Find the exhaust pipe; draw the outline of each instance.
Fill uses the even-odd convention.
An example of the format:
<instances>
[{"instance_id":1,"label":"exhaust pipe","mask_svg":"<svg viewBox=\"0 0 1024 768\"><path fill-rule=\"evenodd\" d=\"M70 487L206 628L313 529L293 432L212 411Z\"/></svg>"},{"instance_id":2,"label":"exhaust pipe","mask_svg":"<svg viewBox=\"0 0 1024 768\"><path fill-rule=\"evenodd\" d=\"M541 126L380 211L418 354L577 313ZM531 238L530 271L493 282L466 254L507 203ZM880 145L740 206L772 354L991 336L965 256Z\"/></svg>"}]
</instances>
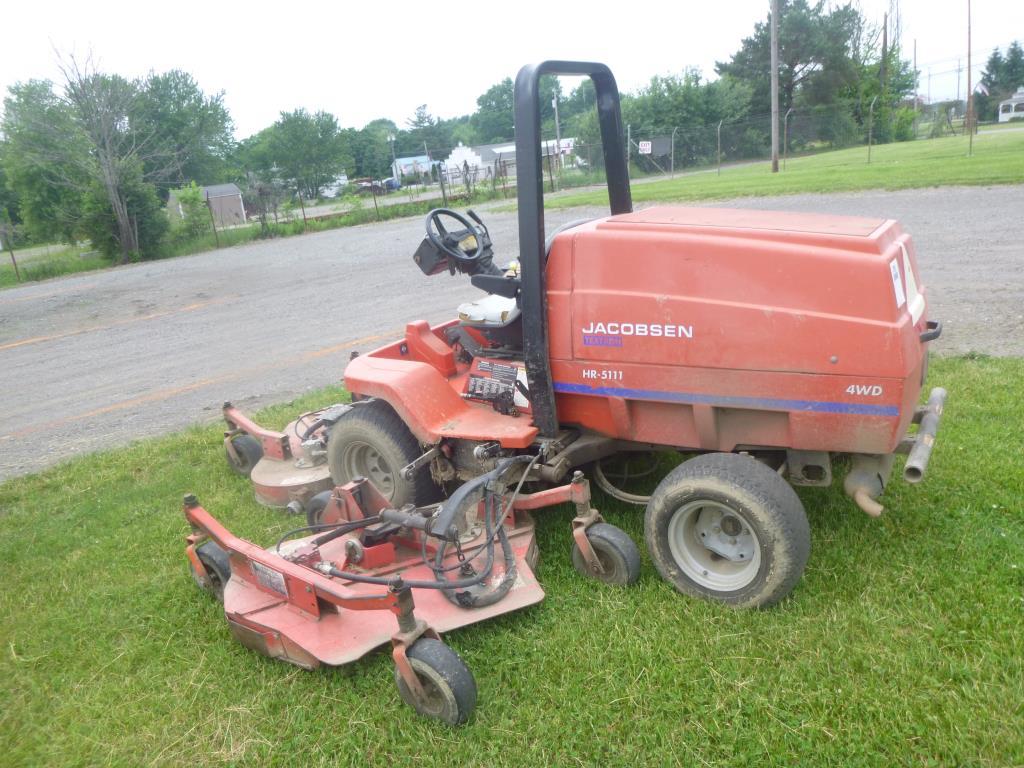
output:
<instances>
[{"instance_id":1,"label":"exhaust pipe","mask_svg":"<svg viewBox=\"0 0 1024 768\"><path fill-rule=\"evenodd\" d=\"M914 444L910 451L904 470L904 478L907 482L916 484L922 481L929 462L939 424L948 392L943 388L934 388L931 392L927 404L918 411L921 415L919 428L914 437Z\"/></svg>"}]
</instances>

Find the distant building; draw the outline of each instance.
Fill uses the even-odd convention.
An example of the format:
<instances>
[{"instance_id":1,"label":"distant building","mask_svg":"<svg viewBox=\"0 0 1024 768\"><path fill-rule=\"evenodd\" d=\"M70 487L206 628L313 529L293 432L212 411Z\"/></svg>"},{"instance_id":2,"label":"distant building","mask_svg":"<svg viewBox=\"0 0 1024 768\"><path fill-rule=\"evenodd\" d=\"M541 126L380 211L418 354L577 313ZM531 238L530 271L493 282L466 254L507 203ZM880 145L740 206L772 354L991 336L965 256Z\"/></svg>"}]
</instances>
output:
<instances>
[{"instance_id":1,"label":"distant building","mask_svg":"<svg viewBox=\"0 0 1024 768\"><path fill-rule=\"evenodd\" d=\"M1020 119L1024 120L1024 86L1020 86L1016 92L1009 98L1000 102L999 107L999 123L1008 122L1014 119Z\"/></svg>"},{"instance_id":2,"label":"distant building","mask_svg":"<svg viewBox=\"0 0 1024 768\"><path fill-rule=\"evenodd\" d=\"M324 197L329 197L333 198L338 197L349 184L349 180L346 173L342 173L342 174L326 185L323 189L322 193Z\"/></svg>"},{"instance_id":3,"label":"distant building","mask_svg":"<svg viewBox=\"0 0 1024 768\"><path fill-rule=\"evenodd\" d=\"M246 223L246 217L240 189L233 183L201 187L200 188L203 197L212 212L214 222L219 229ZM172 219L184 219L184 213L181 205L177 198L175 191L171 191L168 199L167 210Z\"/></svg>"},{"instance_id":4,"label":"distant building","mask_svg":"<svg viewBox=\"0 0 1024 768\"><path fill-rule=\"evenodd\" d=\"M415 156L396 158L392 165L392 177L400 181L405 177L420 178L425 173L430 174L432 167L439 164L439 161L431 159L428 155L423 155L419 156Z\"/></svg>"},{"instance_id":5,"label":"distant building","mask_svg":"<svg viewBox=\"0 0 1024 768\"><path fill-rule=\"evenodd\" d=\"M509 169L509 173L513 175L516 161L516 148L514 142L507 142L469 147L460 142L452 151L445 161L445 167L456 173L467 167L471 170L481 170L489 167L493 169L496 162L500 162ZM563 156L570 155L575 145L575 138L563 138L557 145L555 140L542 141L541 157L554 156L559 150Z\"/></svg>"}]
</instances>

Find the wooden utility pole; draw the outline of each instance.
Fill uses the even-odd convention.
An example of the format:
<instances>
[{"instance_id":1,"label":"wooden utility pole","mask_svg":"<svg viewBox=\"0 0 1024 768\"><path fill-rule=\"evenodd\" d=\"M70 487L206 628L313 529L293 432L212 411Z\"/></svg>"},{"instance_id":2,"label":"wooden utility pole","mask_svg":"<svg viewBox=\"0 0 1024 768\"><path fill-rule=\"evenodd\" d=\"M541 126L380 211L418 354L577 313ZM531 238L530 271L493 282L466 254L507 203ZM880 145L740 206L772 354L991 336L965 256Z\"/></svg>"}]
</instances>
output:
<instances>
[{"instance_id":1,"label":"wooden utility pole","mask_svg":"<svg viewBox=\"0 0 1024 768\"><path fill-rule=\"evenodd\" d=\"M888 29L888 15L886 12L883 16L882 45L880 71L880 89L884 99L884 94L886 86L888 46L888 39L887 35Z\"/></svg>"},{"instance_id":2,"label":"wooden utility pole","mask_svg":"<svg viewBox=\"0 0 1024 768\"><path fill-rule=\"evenodd\" d=\"M967 0L967 41L968 45L967 52L967 86L968 94L967 98L966 119L967 130L969 135L969 148L968 157L972 156L973 152L974 118L974 112L973 107L974 103L973 94L971 66L971 1Z\"/></svg>"},{"instance_id":3,"label":"wooden utility pole","mask_svg":"<svg viewBox=\"0 0 1024 768\"><path fill-rule=\"evenodd\" d=\"M778 9L779 5L778 0L772 0L771 5L770 32L771 102L771 171L776 174L779 170L779 145L778 122L779 115L778 92Z\"/></svg>"},{"instance_id":4,"label":"wooden utility pole","mask_svg":"<svg viewBox=\"0 0 1024 768\"><path fill-rule=\"evenodd\" d=\"M919 77L917 67L916 42L916 37L913 44L913 64L915 76L914 97L914 108L916 113L918 106L918 99Z\"/></svg>"}]
</instances>

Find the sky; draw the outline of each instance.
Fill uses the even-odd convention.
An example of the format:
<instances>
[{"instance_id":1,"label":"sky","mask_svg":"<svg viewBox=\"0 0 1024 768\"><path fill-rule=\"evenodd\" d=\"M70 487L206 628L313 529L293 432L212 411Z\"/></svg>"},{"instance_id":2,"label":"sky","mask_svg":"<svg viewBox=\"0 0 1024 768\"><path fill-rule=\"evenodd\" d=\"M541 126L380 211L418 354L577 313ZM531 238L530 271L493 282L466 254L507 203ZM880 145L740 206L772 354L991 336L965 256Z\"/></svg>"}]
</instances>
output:
<instances>
[{"instance_id":1,"label":"sky","mask_svg":"<svg viewBox=\"0 0 1024 768\"><path fill-rule=\"evenodd\" d=\"M8 3L0 16L0 91L29 78L60 80L60 57L91 58L100 70L132 77L179 68L190 72L206 93L223 92L239 138L244 138L275 122L280 112L301 108L333 112L343 126L360 127L379 117L391 118L400 128L424 102L433 115L447 118L474 112L478 96L526 63L546 59L596 60L609 65L623 91L635 90L656 74L673 74L691 66L714 78L714 62L727 59L767 14L770 0L661 1L606 5L600 2L513 0L498 4L483 0L435 2L317 2L286 3L177 1L169 3L40 0ZM967 68L967 0L900 0L903 46L909 59L916 39L921 96L939 100L956 95L958 57ZM973 71L976 82L993 47L1005 48L1014 38L1024 43L1024 3L1020 0L973 0ZM863 12L877 23L897 0L859 0ZM962 71L961 94L966 96L966 71Z\"/></svg>"}]
</instances>

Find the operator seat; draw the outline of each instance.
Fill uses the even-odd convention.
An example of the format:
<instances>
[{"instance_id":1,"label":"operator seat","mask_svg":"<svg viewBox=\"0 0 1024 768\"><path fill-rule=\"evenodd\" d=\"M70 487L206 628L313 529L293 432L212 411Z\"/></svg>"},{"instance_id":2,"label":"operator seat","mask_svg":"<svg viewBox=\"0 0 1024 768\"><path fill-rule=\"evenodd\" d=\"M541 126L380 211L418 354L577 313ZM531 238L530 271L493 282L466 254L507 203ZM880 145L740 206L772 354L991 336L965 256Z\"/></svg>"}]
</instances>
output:
<instances>
[{"instance_id":1,"label":"operator seat","mask_svg":"<svg viewBox=\"0 0 1024 768\"><path fill-rule=\"evenodd\" d=\"M461 326L473 328L490 341L508 349L521 350L523 346L520 302L517 294L512 296L489 293L485 297L458 305L458 314ZM549 255L554 240L562 232L593 220L592 217L570 221L558 227L545 240L545 258ZM516 260L503 273L504 278L518 281L519 273L519 264ZM473 282L486 291L494 277L490 275L482 280Z\"/></svg>"},{"instance_id":2,"label":"operator seat","mask_svg":"<svg viewBox=\"0 0 1024 768\"><path fill-rule=\"evenodd\" d=\"M461 326L472 328L490 341L503 347L518 350L522 349L523 344L522 337L521 310L515 297L507 297L495 294L489 294L479 299L459 304L458 315Z\"/></svg>"}]
</instances>

